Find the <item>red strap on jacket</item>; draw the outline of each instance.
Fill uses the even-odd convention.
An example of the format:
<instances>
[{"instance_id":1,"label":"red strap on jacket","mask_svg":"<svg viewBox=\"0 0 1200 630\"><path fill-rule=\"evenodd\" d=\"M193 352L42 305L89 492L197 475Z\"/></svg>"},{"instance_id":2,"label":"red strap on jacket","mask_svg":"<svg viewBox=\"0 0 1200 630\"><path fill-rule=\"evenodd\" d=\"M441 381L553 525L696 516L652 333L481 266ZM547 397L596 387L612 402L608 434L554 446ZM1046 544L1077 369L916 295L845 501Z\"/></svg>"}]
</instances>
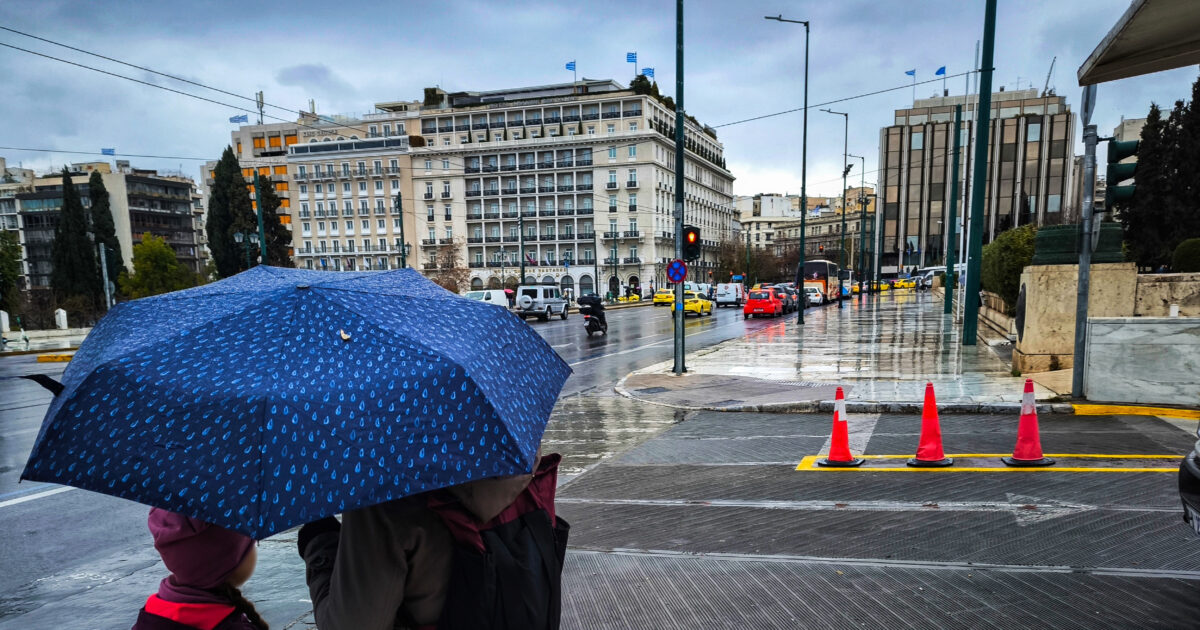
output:
<instances>
[{"instance_id":1,"label":"red strap on jacket","mask_svg":"<svg viewBox=\"0 0 1200 630\"><path fill-rule=\"evenodd\" d=\"M144 609L151 614L202 630L211 630L236 610L234 606L216 603L180 603L164 600L154 594L147 599Z\"/></svg>"}]
</instances>

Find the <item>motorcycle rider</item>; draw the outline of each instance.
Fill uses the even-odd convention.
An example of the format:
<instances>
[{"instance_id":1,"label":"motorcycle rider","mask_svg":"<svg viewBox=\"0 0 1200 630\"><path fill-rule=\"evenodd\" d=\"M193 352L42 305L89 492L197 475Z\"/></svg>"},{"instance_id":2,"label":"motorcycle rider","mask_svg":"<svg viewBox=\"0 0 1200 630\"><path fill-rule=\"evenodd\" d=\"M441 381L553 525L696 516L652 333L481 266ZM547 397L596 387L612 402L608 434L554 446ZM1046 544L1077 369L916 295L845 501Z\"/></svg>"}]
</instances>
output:
<instances>
[{"instance_id":1,"label":"motorcycle rider","mask_svg":"<svg viewBox=\"0 0 1200 630\"><path fill-rule=\"evenodd\" d=\"M577 304L587 307L588 311L584 312L581 308L581 313L595 317L605 329L607 326L606 318L604 312L603 300L595 293L591 293L577 298Z\"/></svg>"}]
</instances>

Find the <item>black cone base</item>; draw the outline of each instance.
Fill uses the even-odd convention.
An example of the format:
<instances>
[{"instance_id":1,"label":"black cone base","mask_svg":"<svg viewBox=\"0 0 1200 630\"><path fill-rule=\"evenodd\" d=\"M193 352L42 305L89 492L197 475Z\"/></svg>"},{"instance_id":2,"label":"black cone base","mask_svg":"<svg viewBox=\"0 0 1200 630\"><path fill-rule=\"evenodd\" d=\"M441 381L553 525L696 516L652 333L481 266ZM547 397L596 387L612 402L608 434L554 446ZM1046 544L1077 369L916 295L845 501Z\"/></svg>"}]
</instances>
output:
<instances>
[{"instance_id":1,"label":"black cone base","mask_svg":"<svg viewBox=\"0 0 1200 630\"><path fill-rule=\"evenodd\" d=\"M1055 464L1055 460L1048 458L1042 458L1034 460L1022 460L1011 457L1002 457L1002 462L1011 467L1036 467L1049 466Z\"/></svg>"},{"instance_id":2,"label":"black cone base","mask_svg":"<svg viewBox=\"0 0 1200 630\"><path fill-rule=\"evenodd\" d=\"M864 462L864 460L860 458L856 458L846 461L832 461L827 458L816 461L818 466L827 467L838 467L840 468L855 467L861 466Z\"/></svg>"},{"instance_id":3,"label":"black cone base","mask_svg":"<svg viewBox=\"0 0 1200 630\"><path fill-rule=\"evenodd\" d=\"M952 458L945 458L938 460L920 460L914 457L907 460L907 465L911 467L943 467L950 466L954 463Z\"/></svg>"}]
</instances>

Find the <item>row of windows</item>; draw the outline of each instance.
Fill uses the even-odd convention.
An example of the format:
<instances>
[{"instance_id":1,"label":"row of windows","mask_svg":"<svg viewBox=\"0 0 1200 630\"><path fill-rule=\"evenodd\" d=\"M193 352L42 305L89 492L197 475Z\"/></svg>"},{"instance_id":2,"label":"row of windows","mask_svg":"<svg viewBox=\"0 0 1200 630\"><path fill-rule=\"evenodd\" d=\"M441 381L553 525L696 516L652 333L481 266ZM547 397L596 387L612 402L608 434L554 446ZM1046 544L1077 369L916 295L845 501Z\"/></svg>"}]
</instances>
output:
<instances>
[{"instance_id":1,"label":"row of windows","mask_svg":"<svg viewBox=\"0 0 1200 630\"><path fill-rule=\"evenodd\" d=\"M318 234L324 234L328 228L330 234L337 235L341 225L337 220L327 221L317 221L316 226ZM344 233L352 236L355 232L355 224L353 220L346 220L344 223ZM371 229L371 220L365 219L360 222L361 230L364 234L369 233ZM376 219L376 231L386 231L387 219ZM302 234L307 235L311 233L312 229L312 223L305 220L302 224ZM397 217L392 220L392 227L397 230L401 229L401 219Z\"/></svg>"}]
</instances>

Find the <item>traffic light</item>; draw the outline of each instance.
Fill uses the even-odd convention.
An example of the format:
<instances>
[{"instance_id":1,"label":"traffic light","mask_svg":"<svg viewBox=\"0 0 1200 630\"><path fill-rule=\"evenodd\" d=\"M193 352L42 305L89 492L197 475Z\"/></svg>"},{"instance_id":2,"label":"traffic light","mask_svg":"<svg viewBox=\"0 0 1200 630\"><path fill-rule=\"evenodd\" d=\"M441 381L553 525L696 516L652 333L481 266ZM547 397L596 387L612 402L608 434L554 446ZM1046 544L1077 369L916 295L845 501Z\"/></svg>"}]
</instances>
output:
<instances>
[{"instance_id":1,"label":"traffic light","mask_svg":"<svg viewBox=\"0 0 1200 630\"><path fill-rule=\"evenodd\" d=\"M823 253L825 248L824 249L824 245L819 245L818 249L819 251L819 253Z\"/></svg>"},{"instance_id":2,"label":"traffic light","mask_svg":"<svg viewBox=\"0 0 1200 630\"><path fill-rule=\"evenodd\" d=\"M700 229L694 226L684 226L683 237L683 259L686 261L691 261L699 259L701 255L701 250Z\"/></svg>"},{"instance_id":3,"label":"traffic light","mask_svg":"<svg viewBox=\"0 0 1200 630\"><path fill-rule=\"evenodd\" d=\"M1111 213L1116 202L1128 202L1134 197L1136 186L1132 183L1128 185L1117 185L1123 181L1133 179L1137 168L1137 162L1121 163L1122 160L1131 156L1136 156L1139 145L1139 140L1123 141L1109 140L1107 148L1107 169L1106 174L1107 186L1105 196L1105 211Z\"/></svg>"}]
</instances>

